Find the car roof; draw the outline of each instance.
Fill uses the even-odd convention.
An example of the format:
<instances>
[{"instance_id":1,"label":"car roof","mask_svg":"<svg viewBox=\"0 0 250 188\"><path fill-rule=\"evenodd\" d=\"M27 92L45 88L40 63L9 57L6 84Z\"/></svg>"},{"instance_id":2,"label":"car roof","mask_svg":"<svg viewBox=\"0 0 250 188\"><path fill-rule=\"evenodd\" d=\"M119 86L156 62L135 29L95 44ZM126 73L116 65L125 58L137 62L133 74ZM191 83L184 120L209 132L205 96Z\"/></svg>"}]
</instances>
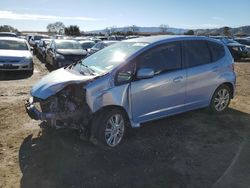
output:
<instances>
[{"instance_id":1,"label":"car roof","mask_svg":"<svg viewBox=\"0 0 250 188\"><path fill-rule=\"evenodd\" d=\"M150 43L154 43L166 40L170 40L170 39L174 40L191 39L196 39L194 40L200 39L205 40L209 40L209 38L208 37L200 36L196 36L180 35L157 35L159 36L154 36L146 37L136 38L125 40L123 41L126 42L135 42ZM212 40L214 41L213 38Z\"/></svg>"},{"instance_id":2,"label":"car roof","mask_svg":"<svg viewBox=\"0 0 250 188\"><path fill-rule=\"evenodd\" d=\"M78 42L82 44L83 43L96 43L94 41L90 40L82 40Z\"/></svg>"},{"instance_id":3,"label":"car roof","mask_svg":"<svg viewBox=\"0 0 250 188\"><path fill-rule=\"evenodd\" d=\"M106 40L104 41L100 41L100 43L106 43L104 44L113 43L119 42L121 41L111 40Z\"/></svg>"},{"instance_id":4,"label":"car roof","mask_svg":"<svg viewBox=\"0 0 250 188\"><path fill-rule=\"evenodd\" d=\"M4 40L15 41L21 41L26 42L26 40L22 38L8 37L0 37L0 40Z\"/></svg>"},{"instance_id":5,"label":"car roof","mask_svg":"<svg viewBox=\"0 0 250 188\"><path fill-rule=\"evenodd\" d=\"M52 39L56 42L78 42L78 41L71 39Z\"/></svg>"},{"instance_id":6,"label":"car roof","mask_svg":"<svg viewBox=\"0 0 250 188\"><path fill-rule=\"evenodd\" d=\"M52 41L54 39L48 38L42 38L41 41Z\"/></svg>"},{"instance_id":7,"label":"car roof","mask_svg":"<svg viewBox=\"0 0 250 188\"><path fill-rule=\"evenodd\" d=\"M16 33L12 32L0 32L0 34L9 34L16 35Z\"/></svg>"}]
</instances>

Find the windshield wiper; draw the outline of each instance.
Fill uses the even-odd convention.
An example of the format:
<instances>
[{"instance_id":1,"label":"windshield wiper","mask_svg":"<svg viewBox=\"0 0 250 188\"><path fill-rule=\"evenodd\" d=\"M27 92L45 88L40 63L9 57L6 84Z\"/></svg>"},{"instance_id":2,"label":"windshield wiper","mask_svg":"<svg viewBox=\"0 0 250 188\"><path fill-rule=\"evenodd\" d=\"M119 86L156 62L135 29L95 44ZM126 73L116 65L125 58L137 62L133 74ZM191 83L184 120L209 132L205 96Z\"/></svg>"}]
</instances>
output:
<instances>
[{"instance_id":1,"label":"windshield wiper","mask_svg":"<svg viewBox=\"0 0 250 188\"><path fill-rule=\"evenodd\" d=\"M70 69L82 61L80 60L76 60L76 61L69 65L65 67L65 69L68 68Z\"/></svg>"},{"instance_id":2,"label":"windshield wiper","mask_svg":"<svg viewBox=\"0 0 250 188\"><path fill-rule=\"evenodd\" d=\"M89 70L90 70L92 75L95 75L94 72L95 74L95 71L87 65L86 65L82 63L81 62L81 66L85 67Z\"/></svg>"}]
</instances>

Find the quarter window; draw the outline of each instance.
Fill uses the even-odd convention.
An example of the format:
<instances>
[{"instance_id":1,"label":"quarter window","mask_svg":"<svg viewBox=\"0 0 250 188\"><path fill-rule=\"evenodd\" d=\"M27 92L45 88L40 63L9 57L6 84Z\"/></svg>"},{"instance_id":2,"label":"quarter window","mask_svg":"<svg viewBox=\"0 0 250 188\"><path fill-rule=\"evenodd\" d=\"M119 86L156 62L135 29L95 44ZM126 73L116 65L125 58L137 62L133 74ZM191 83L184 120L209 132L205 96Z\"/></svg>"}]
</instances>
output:
<instances>
[{"instance_id":1,"label":"quarter window","mask_svg":"<svg viewBox=\"0 0 250 188\"><path fill-rule=\"evenodd\" d=\"M139 64L139 68L150 68L154 70L155 74L159 74L159 73L167 71L171 71L179 69L181 69L181 46L179 42L172 42L154 48L148 51L141 55L139 59L140 63Z\"/></svg>"},{"instance_id":2,"label":"quarter window","mask_svg":"<svg viewBox=\"0 0 250 188\"><path fill-rule=\"evenodd\" d=\"M116 75L115 83L118 85L125 84L129 82L133 77L135 70L135 62L133 61L127 64L118 71Z\"/></svg>"},{"instance_id":3,"label":"quarter window","mask_svg":"<svg viewBox=\"0 0 250 188\"><path fill-rule=\"evenodd\" d=\"M185 54L186 66L191 67L202 65L204 65L212 62L210 52L208 46L207 41L201 41L195 40L193 41L185 41L184 44Z\"/></svg>"},{"instance_id":4,"label":"quarter window","mask_svg":"<svg viewBox=\"0 0 250 188\"><path fill-rule=\"evenodd\" d=\"M225 51L223 45L213 42L208 41L210 42L208 42L212 55L213 62L217 61L223 57L224 57L225 53Z\"/></svg>"}]
</instances>

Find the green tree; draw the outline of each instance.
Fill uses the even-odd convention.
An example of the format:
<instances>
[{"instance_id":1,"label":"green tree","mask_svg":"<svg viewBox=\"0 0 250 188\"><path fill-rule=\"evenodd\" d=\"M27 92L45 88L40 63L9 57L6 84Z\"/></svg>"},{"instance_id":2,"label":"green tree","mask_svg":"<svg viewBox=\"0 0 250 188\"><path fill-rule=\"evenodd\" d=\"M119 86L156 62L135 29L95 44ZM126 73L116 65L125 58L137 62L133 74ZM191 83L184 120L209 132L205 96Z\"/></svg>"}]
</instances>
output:
<instances>
[{"instance_id":1,"label":"green tree","mask_svg":"<svg viewBox=\"0 0 250 188\"><path fill-rule=\"evenodd\" d=\"M185 32L184 35L194 35L194 31L193 30L189 30Z\"/></svg>"},{"instance_id":2,"label":"green tree","mask_svg":"<svg viewBox=\"0 0 250 188\"><path fill-rule=\"evenodd\" d=\"M0 28L0 32L10 32L19 33L19 31L15 28L9 25L1 25Z\"/></svg>"},{"instance_id":3,"label":"green tree","mask_svg":"<svg viewBox=\"0 0 250 188\"><path fill-rule=\"evenodd\" d=\"M230 30L230 28L226 26L227 27L223 27L223 35L228 36L230 36L231 35Z\"/></svg>"},{"instance_id":4,"label":"green tree","mask_svg":"<svg viewBox=\"0 0 250 188\"><path fill-rule=\"evenodd\" d=\"M76 25L70 25L69 27L65 27L65 35L72 36L80 36L81 35L79 27Z\"/></svg>"}]
</instances>

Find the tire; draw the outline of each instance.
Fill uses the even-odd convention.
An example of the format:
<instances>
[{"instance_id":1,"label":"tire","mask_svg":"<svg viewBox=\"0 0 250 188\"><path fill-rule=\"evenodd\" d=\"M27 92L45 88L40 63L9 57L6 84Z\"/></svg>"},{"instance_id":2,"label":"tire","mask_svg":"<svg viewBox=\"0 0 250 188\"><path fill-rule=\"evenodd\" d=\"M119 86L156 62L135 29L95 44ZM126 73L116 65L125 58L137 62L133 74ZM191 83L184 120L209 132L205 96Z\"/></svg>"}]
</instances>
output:
<instances>
[{"instance_id":1,"label":"tire","mask_svg":"<svg viewBox=\"0 0 250 188\"><path fill-rule=\"evenodd\" d=\"M58 64L56 60L53 60L53 69L55 70L59 68Z\"/></svg>"},{"instance_id":2,"label":"tire","mask_svg":"<svg viewBox=\"0 0 250 188\"><path fill-rule=\"evenodd\" d=\"M232 96L232 92L230 88L226 85L220 85L222 86L218 87L214 93L209 106L211 112L214 113L221 113L225 111L228 107L230 103Z\"/></svg>"},{"instance_id":3,"label":"tire","mask_svg":"<svg viewBox=\"0 0 250 188\"><path fill-rule=\"evenodd\" d=\"M91 136L90 140L93 144L106 148L113 148L120 144L124 137L129 123L128 119L126 115L122 110L118 109L105 109L96 114L92 121L91 132Z\"/></svg>"},{"instance_id":4,"label":"tire","mask_svg":"<svg viewBox=\"0 0 250 188\"><path fill-rule=\"evenodd\" d=\"M41 58L42 62L42 63L46 64L46 54L43 54Z\"/></svg>"}]
</instances>

